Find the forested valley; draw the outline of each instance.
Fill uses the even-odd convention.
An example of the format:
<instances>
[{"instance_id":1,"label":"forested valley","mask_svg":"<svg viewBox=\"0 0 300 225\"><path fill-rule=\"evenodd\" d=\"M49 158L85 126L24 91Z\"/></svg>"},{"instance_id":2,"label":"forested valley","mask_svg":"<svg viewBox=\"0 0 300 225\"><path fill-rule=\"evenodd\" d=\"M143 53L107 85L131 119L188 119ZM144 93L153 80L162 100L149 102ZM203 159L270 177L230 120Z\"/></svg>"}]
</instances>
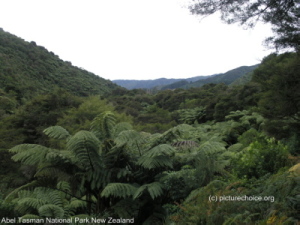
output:
<instances>
[{"instance_id":1,"label":"forested valley","mask_svg":"<svg viewBox=\"0 0 300 225\"><path fill-rule=\"evenodd\" d=\"M220 83L209 83L202 86L186 89L171 89L150 93L141 89L126 90L85 70L60 60L58 56L33 42L29 43L0 29L0 178L0 224L14 223L41 224L106 224L110 223L127 224L215 224L299 224L300 216L300 63L299 47L283 53L274 53L264 58L259 66L235 85ZM274 43L288 45L288 40L278 39Z\"/></svg>"}]
</instances>

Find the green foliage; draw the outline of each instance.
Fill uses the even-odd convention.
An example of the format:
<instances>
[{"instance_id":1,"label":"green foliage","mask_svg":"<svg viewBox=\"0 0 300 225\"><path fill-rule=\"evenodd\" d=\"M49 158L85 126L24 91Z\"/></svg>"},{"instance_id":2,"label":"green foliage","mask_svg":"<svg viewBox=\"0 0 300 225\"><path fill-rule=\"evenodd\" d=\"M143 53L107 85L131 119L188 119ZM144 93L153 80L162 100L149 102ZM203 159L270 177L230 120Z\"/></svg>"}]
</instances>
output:
<instances>
[{"instance_id":1,"label":"green foliage","mask_svg":"<svg viewBox=\"0 0 300 225\"><path fill-rule=\"evenodd\" d=\"M153 148L148 151L138 159L137 164L140 165L146 169L150 169L163 168L167 167L171 168L173 167L171 158L169 156L173 154L174 152L174 148L169 145L165 144L161 144Z\"/></svg>"},{"instance_id":2,"label":"green foliage","mask_svg":"<svg viewBox=\"0 0 300 225\"><path fill-rule=\"evenodd\" d=\"M28 43L17 37L2 30L0 30L0 88L4 89L8 92L10 91L15 93L19 101L31 98L36 95L50 93L57 87L62 88L73 94L80 96L85 96L101 94L106 94L117 88L115 84L83 69L71 65L71 63L63 61L57 56L45 49L44 47L38 46L33 42Z\"/></svg>"},{"instance_id":3,"label":"green foliage","mask_svg":"<svg viewBox=\"0 0 300 225\"><path fill-rule=\"evenodd\" d=\"M43 146L32 144L24 144L16 146L9 150L11 153L15 153L15 155L11 158L15 161L19 161L26 165L29 165L36 166L44 160L45 160L46 157L50 150L49 148Z\"/></svg>"},{"instance_id":4,"label":"green foliage","mask_svg":"<svg viewBox=\"0 0 300 225\"><path fill-rule=\"evenodd\" d=\"M108 111L107 111L105 112L104 112L94 118L91 124L91 129L96 135L101 140L105 139L109 139L113 138L114 130L114 128L116 124L116 120L115 116L112 112Z\"/></svg>"},{"instance_id":5,"label":"green foliage","mask_svg":"<svg viewBox=\"0 0 300 225\"><path fill-rule=\"evenodd\" d=\"M1 218L8 217L6 218L11 218L16 215L14 215L14 210L13 212L14 205L11 203L7 203L4 201L3 200L1 195L0 202L0 216ZM0 224L2 224L1 222Z\"/></svg>"},{"instance_id":6,"label":"green foliage","mask_svg":"<svg viewBox=\"0 0 300 225\"><path fill-rule=\"evenodd\" d=\"M259 105L264 116L271 119L281 119L287 117L299 120L299 93L298 91L300 87L299 61L300 59L298 55L294 53L287 53L280 55L272 54L265 58L260 66L254 72L252 80L260 84L263 91L259 103Z\"/></svg>"},{"instance_id":7,"label":"green foliage","mask_svg":"<svg viewBox=\"0 0 300 225\"><path fill-rule=\"evenodd\" d=\"M189 124L194 124L195 122L200 123L203 119L205 116L205 111L204 107L197 107L197 108L181 110L178 111L179 115L180 113L180 119L178 119L184 123Z\"/></svg>"},{"instance_id":8,"label":"green foliage","mask_svg":"<svg viewBox=\"0 0 300 225\"><path fill-rule=\"evenodd\" d=\"M146 189L150 195L153 200L158 197L162 195L163 194L163 190L162 185L160 182L154 182L152 183L151 183L143 185L136 190L133 196L133 199L139 198L143 193Z\"/></svg>"},{"instance_id":9,"label":"green foliage","mask_svg":"<svg viewBox=\"0 0 300 225\"><path fill-rule=\"evenodd\" d=\"M234 169L239 177L243 177L244 176L248 178L256 177L257 178L269 173L275 173L283 167L287 166L288 160L288 148L280 142L275 140L274 138L259 137L249 145L249 146L242 151L238 153L236 159L232 162Z\"/></svg>"},{"instance_id":10,"label":"green foliage","mask_svg":"<svg viewBox=\"0 0 300 225\"><path fill-rule=\"evenodd\" d=\"M252 181L252 186L249 187L249 181L237 180L225 182L218 180L213 181L204 187L194 190L182 205L178 205L180 210L179 212L172 215L171 218L176 224L260 224L295 224L299 218L297 211L299 208L299 199L297 199L297 193L299 193L299 178L290 177L288 173L279 173L272 176L265 176L256 181ZM261 197L263 200L255 201L256 200L234 201L224 200L226 196L237 197L235 196ZM216 201L212 200L211 196L215 197Z\"/></svg>"},{"instance_id":11,"label":"green foliage","mask_svg":"<svg viewBox=\"0 0 300 225\"><path fill-rule=\"evenodd\" d=\"M39 215L44 217L51 218L63 218L64 214L64 210L60 207L52 204L44 204L44 205L38 208L38 211Z\"/></svg>"},{"instance_id":12,"label":"green foliage","mask_svg":"<svg viewBox=\"0 0 300 225\"><path fill-rule=\"evenodd\" d=\"M60 126L51 126L53 127L49 127L44 130L44 133L50 137L52 138L59 139L65 139L69 137L70 135L68 131L64 128Z\"/></svg>"},{"instance_id":13,"label":"green foliage","mask_svg":"<svg viewBox=\"0 0 300 225\"><path fill-rule=\"evenodd\" d=\"M133 185L124 183L110 183L104 188L101 194L101 196L105 197L109 197L111 196L123 198L130 197L132 197L135 192L137 189L137 187Z\"/></svg>"},{"instance_id":14,"label":"green foliage","mask_svg":"<svg viewBox=\"0 0 300 225\"><path fill-rule=\"evenodd\" d=\"M163 183L165 188L168 192L173 202L176 201L178 202L181 201L187 197L191 191L197 188L201 182L197 176L196 175L196 169L195 169L190 166L189 167L191 168L183 168L179 171L175 171L165 172L163 177L161 178L161 182Z\"/></svg>"},{"instance_id":15,"label":"green foliage","mask_svg":"<svg viewBox=\"0 0 300 225\"><path fill-rule=\"evenodd\" d=\"M121 218L134 218L137 224L272 224L282 224L297 220L299 184L297 165L290 169L290 173L284 172L291 162L296 163L300 159L297 155L299 126L297 113L267 112L263 101L267 101L266 92L274 92L277 83L276 72L268 74L268 69L274 65L283 72L295 66L294 55L287 55L277 62L277 56L270 59L270 64L259 67L260 78L253 76L256 81L243 86L229 87L223 84L208 84L201 87L187 90L168 90L151 95L139 90L127 91L117 91L107 99L97 96L85 98L77 98L60 89L51 94L38 96L19 107L15 93L11 91L0 91L0 97L4 96L16 104L1 116L0 140L2 177L1 191L9 192L9 188L15 188L0 204L0 210L25 218L61 217L66 218L76 217L86 218L95 216ZM274 196L277 201L251 202L217 202L209 201L209 196L222 196L225 195L247 195ZM20 164L20 179L15 171L19 167L6 159L12 155L13 160ZM124 113L132 113L134 119ZM144 133L149 130L160 133ZM173 214L167 220L167 212ZM269 134L279 133L274 138ZM130 125L131 120L135 122L134 126ZM267 119L258 112L263 112ZM3 104L3 108L11 106ZM1 151L9 148L9 152ZM290 157L289 151L295 155ZM113 105L117 106L118 114ZM297 100L296 92L293 98Z\"/></svg>"},{"instance_id":16,"label":"green foliage","mask_svg":"<svg viewBox=\"0 0 300 225\"><path fill-rule=\"evenodd\" d=\"M78 160L85 170L98 170L101 166L101 160L99 156L100 148L100 143L96 136L92 133L88 131L80 131L70 138L70 139L67 143L67 149L68 151L72 151L74 153Z\"/></svg>"},{"instance_id":17,"label":"green foliage","mask_svg":"<svg viewBox=\"0 0 300 225\"><path fill-rule=\"evenodd\" d=\"M79 98L73 96L69 93L61 89L57 89L50 94L37 96L31 100L27 102L16 111L15 115L12 115L12 124L9 125L17 128L22 127L22 133L26 138L23 142L28 143L42 144L46 142L45 141L42 135L42 131L46 128L50 126L54 126L72 106L73 107L77 108L81 101Z\"/></svg>"}]
</instances>

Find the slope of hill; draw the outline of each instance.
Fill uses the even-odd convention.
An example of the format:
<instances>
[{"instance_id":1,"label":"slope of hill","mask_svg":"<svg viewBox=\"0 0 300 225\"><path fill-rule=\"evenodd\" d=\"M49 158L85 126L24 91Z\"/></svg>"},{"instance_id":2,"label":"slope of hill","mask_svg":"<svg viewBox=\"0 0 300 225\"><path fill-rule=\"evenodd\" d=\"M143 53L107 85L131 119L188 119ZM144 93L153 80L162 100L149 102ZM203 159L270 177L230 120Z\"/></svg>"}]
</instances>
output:
<instances>
[{"instance_id":1,"label":"slope of hill","mask_svg":"<svg viewBox=\"0 0 300 225\"><path fill-rule=\"evenodd\" d=\"M229 85L231 86L244 85L251 81L253 73L253 72L254 71L250 72L237 79Z\"/></svg>"},{"instance_id":2,"label":"slope of hill","mask_svg":"<svg viewBox=\"0 0 300 225\"><path fill-rule=\"evenodd\" d=\"M243 66L230 70L225 73L214 76L212 76L206 79L199 80L195 82L190 83L181 87L182 88L200 87L206 84L211 83L223 83L229 85L238 79L239 79L244 76L251 72L256 68L258 67L258 63L257 65L249 66Z\"/></svg>"},{"instance_id":3,"label":"slope of hill","mask_svg":"<svg viewBox=\"0 0 300 225\"><path fill-rule=\"evenodd\" d=\"M52 92L51 91L56 87L62 88L76 95L85 96L99 94L105 94L118 87L117 85L92 73L74 66L70 62L66 62L62 60L52 52L50 52L43 47L37 46L35 42L28 42L7 32L0 28L0 88L4 89L6 92L13 91L21 98L27 98L36 94Z\"/></svg>"},{"instance_id":4,"label":"slope of hill","mask_svg":"<svg viewBox=\"0 0 300 225\"><path fill-rule=\"evenodd\" d=\"M194 87L200 87L206 84L211 83L224 83L228 85L239 79L249 73L253 71L258 65L251 66L243 66L230 70L225 73L211 75L205 76L198 76L184 79L169 79L163 78L152 80L113 80L113 82L129 90L134 89L150 89L154 88L158 90L162 90L171 89L181 88L186 89Z\"/></svg>"},{"instance_id":5,"label":"slope of hill","mask_svg":"<svg viewBox=\"0 0 300 225\"><path fill-rule=\"evenodd\" d=\"M150 80L113 80L113 82L120 86L130 90L133 89L150 89L155 87L159 89L164 86L178 82L185 81L189 82L193 82L201 79L205 79L211 76L195 76L197 77L193 77L185 79L185 78L180 79L170 78L172 79L162 78Z\"/></svg>"},{"instance_id":6,"label":"slope of hill","mask_svg":"<svg viewBox=\"0 0 300 225\"><path fill-rule=\"evenodd\" d=\"M113 82L120 86L125 87L125 88L130 90L133 89L147 89L162 85L167 85L178 81L178 79L173 79L159 78L161 79L147 80L113 80ZM180 78L179 80L181 80Z\"/></svg>"}]
</instances>

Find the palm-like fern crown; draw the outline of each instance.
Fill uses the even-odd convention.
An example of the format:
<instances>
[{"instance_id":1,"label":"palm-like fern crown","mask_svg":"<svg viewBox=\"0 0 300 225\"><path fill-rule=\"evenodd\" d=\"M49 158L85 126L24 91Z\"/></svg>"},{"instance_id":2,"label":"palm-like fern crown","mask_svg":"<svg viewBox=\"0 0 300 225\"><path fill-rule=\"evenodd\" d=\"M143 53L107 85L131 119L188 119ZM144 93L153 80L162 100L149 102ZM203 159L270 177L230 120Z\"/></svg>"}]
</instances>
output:
<instances>
[{"instance_id":1,"label":"palm-like fern crown","mask_svg":"<svg viewBox=\"0 0 300 225\"><path fill-rule=\"evenodd\" d=\"M105 111L107 112L104 112L95 117L91 124L91 131L100 139L98 140L111 139L115 136L114 135L115 131L116 119L115 115L111 112L109 111Z\"/></svg>"}]
</instances>

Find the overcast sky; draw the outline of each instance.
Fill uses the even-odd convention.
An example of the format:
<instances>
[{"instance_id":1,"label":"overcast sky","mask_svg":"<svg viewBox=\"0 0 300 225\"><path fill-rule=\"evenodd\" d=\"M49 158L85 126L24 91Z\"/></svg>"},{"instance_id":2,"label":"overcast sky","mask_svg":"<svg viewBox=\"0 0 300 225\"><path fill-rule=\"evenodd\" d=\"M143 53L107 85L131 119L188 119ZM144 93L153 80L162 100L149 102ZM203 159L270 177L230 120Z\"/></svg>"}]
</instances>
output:
<instances>
[{"instance_id":1,"label":"overcast sky","mask_svg":"<svg viewBox=\"0 0 300 225\"><path fill-rule=\"evenodd\" d=\"M65 61L70 61L74 65L85 69L107 79L154 79L163 77L170 78L186 78L201 75L207 75L224 72L243 65L253 65L259 63L262 58L271 52L262 45L263 40L272 34L268 25L259 24L253 29L246 30L237 25L226 25L216 15L200 20L200 18L191 14L185 6L188 0L25 0L0 0L0 25L4 30L29 41L33 41L53 52Z\"/></svg>"}]
</instances>

